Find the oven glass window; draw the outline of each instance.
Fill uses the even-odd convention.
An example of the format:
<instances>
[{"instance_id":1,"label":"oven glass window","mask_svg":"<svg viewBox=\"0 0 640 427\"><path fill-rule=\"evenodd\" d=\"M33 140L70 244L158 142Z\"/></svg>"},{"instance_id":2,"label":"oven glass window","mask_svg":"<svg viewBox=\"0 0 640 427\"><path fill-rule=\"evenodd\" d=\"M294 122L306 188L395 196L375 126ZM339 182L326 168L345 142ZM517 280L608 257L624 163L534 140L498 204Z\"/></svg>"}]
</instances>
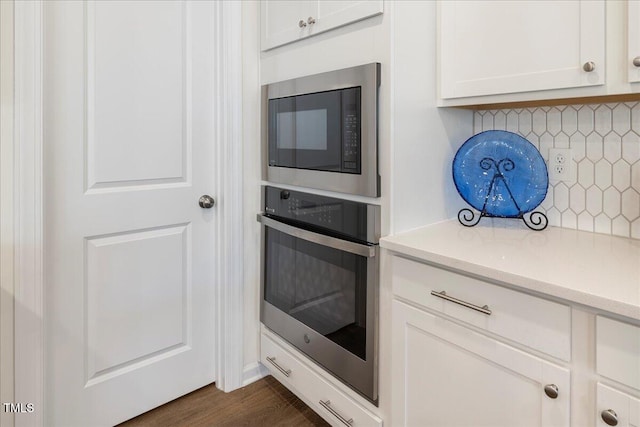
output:
<instances>
[{"instance_id":1,"label":"oven glass window","mask_svg":"<svg viewBox=\"0 0 640 427\"><path fill-rule=\"evenodd\" d=\"M264 297L266 301L313 329L360 358L366 361L366 258L358 255L303 240L267 227L266 232L266 252Z\"/></svg>"}]
</instances>

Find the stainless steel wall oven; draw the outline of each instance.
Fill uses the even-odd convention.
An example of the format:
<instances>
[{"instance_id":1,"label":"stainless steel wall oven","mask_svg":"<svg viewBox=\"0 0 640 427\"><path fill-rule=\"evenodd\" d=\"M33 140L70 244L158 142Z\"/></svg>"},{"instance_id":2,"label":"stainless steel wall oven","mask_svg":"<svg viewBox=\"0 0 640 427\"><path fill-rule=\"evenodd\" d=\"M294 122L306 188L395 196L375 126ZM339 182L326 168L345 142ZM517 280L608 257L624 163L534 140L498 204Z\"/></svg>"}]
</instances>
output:
<instances>
[{"instance_id":1,"label":"stainless steel wall oven","mask_svg":"<svg viewBox=\"0 0 640 427\"><path fill-rule=\"evenodd\" d=\"M264 186L264 213L257 216L262 225L262 277L261 320L265 325L369 400L377 405L377 322L378 286L380 215L380 206L272 187Z\"/></svg>"},{"instance_id":2,"label":"stainless steel wall oven","mask_svg":"<svg viewBox=\"0 0 640 427\"><path fill-rule=\"evenodd\" d=\"M271 182L314 188L373 197L380 196L378 165L377 126L378 88L380 84L380 64L374 63L365 65L308 76L270 84L263 86L263 178Z\"/></svg>"}]
</instances>

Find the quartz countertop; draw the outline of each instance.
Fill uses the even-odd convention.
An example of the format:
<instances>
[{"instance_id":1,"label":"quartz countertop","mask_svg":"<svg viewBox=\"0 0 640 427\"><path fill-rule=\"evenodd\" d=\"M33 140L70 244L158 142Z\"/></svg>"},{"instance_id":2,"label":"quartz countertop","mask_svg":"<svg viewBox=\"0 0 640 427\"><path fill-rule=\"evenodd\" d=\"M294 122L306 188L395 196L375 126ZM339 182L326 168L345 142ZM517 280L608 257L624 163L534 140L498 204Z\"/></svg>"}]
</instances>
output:
<instances>
[{"instance_id":1,"label":"quartz countertop","mask_svg":"<svg viewBox=\"0 0 640 427\"><path fill-rule=\"evenodd\" d=\"M634 319L640 321L640 240L554 227L549 227L542 231L533 231L523 226L506 226L507 222L484 220L487 224L468 228L463 226L454 219L403 233L385 237L380 240L380 246L394 252L439 265L447 268L501 282L509 286L548 295Z\"/></svg>"}]
</instances>

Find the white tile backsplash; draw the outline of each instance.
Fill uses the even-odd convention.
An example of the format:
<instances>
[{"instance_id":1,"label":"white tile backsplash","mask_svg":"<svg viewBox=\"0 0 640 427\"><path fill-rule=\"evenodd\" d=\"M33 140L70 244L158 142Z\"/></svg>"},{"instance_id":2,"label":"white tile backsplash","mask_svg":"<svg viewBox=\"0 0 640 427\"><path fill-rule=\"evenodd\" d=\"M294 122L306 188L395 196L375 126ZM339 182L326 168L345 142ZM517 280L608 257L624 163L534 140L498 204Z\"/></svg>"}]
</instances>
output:
<instances>
[{"instance_id":1,"label":"white tile backsplash","mask_svg":"<svg viewBox=\"0 0 640 427\"><path fill-rule=\"evenodd\" d=\"M548 215L549 225L577 229L640 239L640 102L561 106L498 110L483 110L475 112L473 129L477 133L488 130L506 130L520 134L539 149L546 162L549 148L571 148L573 177L569 182L551 183L546 199L539 208Z\"/></svg>"}]
</instances>

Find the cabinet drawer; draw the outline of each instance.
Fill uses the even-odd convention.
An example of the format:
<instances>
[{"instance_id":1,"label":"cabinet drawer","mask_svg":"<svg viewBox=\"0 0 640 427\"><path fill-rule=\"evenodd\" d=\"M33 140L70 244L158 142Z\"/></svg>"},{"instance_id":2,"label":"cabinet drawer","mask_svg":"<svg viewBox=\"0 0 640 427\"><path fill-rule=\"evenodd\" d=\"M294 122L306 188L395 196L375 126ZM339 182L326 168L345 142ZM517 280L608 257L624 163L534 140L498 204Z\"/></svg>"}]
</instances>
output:
<instances>
[{"instance_id":1,"label":"cabinet drawer","mask_svg":"<svg viewBox=\"0 0 640 427\"><path fill-rule=\"evenodd\" d=\"M274 377L303 400L328 422L335 426L382 426L382 420L364 408L315 372L299 359L263 333L261 337L261 363L267 367Z\"/></svg>"},{"instance_id":2,"label":"cabinet drawer","mask_svg":"<svg viewBox=\"0 0 640 427\"><path fill-rule=\"evenodd\" d=\"M640 390L640 327L603 317L599 315L596 319L596 344L597 372L601 375L636 389Z\"/></svg>"},{"instance_id":3,"label":"cabinet drawer","mask_svg":"<svg viewBox=\"0 0 640 427\"><path fill-rule=\"evenodd\" d=\"M571 312L568 306L508 289L479 280L400 257L394 256L391 263L393 290L394 294L412 302L468 323L565 361L571 360ZM447 297L453 298L456 302L432 295L432 291L440 293L444 291ZM467 303L480 309L486 305L491 314L484 313L462 303Z\"/></svg>"},{"instance_id":4,"label":"cabinet drawer","mask_svg":"<svg viewBox=\"0 0 640 427\"><path fill-rule=\"evenodd\" d=\"M640 426L640 400L617 390L598 383L597 388L597 427L608 427L613 422L620 427L633 427Z\"/></svg>"}]
</instances>

